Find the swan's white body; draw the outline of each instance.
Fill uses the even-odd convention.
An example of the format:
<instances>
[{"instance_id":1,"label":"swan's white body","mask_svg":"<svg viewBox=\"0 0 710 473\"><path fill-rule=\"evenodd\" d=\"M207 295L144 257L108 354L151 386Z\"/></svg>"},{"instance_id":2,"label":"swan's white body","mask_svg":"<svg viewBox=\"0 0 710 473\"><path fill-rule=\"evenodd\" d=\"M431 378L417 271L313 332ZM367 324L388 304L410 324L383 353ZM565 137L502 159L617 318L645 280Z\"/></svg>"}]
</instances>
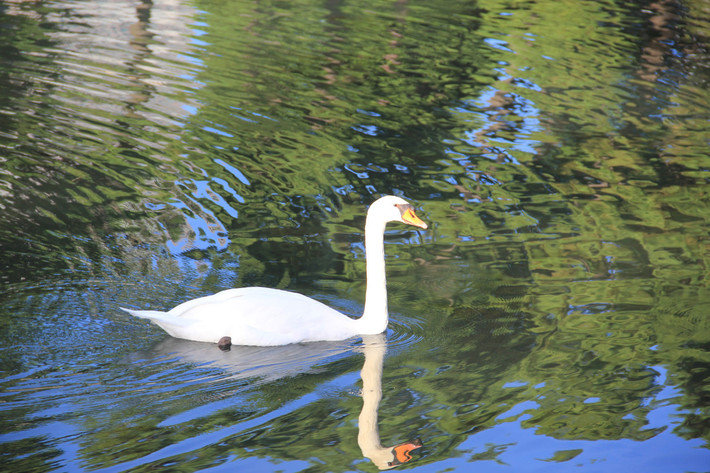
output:
<instances>
[{"instance_id":1,"label":"swan's white body","mask_svg":"<svg viewBox=\"0 0 710 473\"><path fill-rule=\"evenodd\" d=\"M212 295L185 302L167 312L123 309L134 316L150 319L173 337L197 341L217 343L223 336L231 337L231 343L237 345L271 346L313 341L326 341L343 340L357 335L381 333L387 328L388 320L384 252L384 231L387 221L397 221L424 228L428 227L414 213L411 205L399 197L385 196L373 203L368 211L365 230L365 242L367 261L367 288L364 312L360 318L353 319L315 300L294 292L258 287L229 289Z\"/></svg>"}]
</instances>

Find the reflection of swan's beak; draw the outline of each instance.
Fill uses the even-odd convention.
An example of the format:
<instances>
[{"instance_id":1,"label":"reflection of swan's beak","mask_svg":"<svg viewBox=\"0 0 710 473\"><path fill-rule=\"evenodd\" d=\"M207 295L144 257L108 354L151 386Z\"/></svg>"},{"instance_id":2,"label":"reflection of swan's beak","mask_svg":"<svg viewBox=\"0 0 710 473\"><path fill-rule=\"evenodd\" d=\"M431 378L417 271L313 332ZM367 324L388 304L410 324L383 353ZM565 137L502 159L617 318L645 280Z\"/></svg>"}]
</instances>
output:
<instances>
[{"instance_id":1,"label":"reflection of swan's beak","mask_svg":"<svg viewBox=\"0 0 710 473\"><path fill-rule=\"evenodd\" d=\"M394 467L410 461L412 459L411 452L423 446L421 439L416 439L411 442L404 443L396 446L392 449L393 461L388 462L388 466Z\"/></svg>"}]
</instances>

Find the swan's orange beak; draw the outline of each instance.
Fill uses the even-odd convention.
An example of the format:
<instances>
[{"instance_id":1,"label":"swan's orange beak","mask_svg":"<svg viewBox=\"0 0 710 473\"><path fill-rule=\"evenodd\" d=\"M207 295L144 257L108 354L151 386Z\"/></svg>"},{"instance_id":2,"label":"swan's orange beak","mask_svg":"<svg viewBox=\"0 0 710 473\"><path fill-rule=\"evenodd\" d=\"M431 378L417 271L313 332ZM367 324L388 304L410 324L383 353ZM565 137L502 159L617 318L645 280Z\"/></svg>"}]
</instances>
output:
<instances>
[{"instance_id":1,"label":"swan's orange beak","mask_svg":"<svg viewBox=\"0 0 710 473\"><path fill-rule=\"evenodd\" d=\"M423 229L427 229L428 225L419 218L410 207L402 215L402 220L406 223L410 225L416 226Z\"/></svg>"},{"instance_id":2,"label":"swan's orange beak","mask_svg":"<svg viewBox=\"0 0 710 473\"><path fill-rule=\"evenodd\" d=\"M397 466L408 462L412 459L411 452L416 449L422 447L423 445L420 439L416 439L413 441L398 445L393 448L392 451L394 457L392 462L389 462L389 466Z\"/></svg>"}]
</instances>

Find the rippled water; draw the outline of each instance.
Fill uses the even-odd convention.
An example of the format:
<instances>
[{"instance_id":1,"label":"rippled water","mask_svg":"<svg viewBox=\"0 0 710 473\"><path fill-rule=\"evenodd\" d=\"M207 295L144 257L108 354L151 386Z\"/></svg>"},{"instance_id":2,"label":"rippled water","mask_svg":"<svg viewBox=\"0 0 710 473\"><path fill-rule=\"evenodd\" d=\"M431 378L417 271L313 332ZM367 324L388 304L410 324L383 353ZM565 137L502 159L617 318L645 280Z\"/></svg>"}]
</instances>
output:
<instances>
[{"instance_id":1,"label":"rippled water","mask_svg":"<svg viewBox=\"0 0 710 473\"><path fill-rule=\"evenodd\" d=\"M0 446L2 471L377 471L393 446L419 439L423 442L399 468L423 471L707 471L710 460L710 292L708 285L710 212L709 13L707 2L404 2L32 1L10 0L0 5ZM427 232L392 226L385 237L391 322L385 338L268 348L238 347L223 353L214 346L172 339L156 327L120 312L119 306L161 309L229 287L260 285L300 291L355 316L361 312L365 291L363 231L365 207L385 192L406 196L431 226Z\"/></svg>"}]
</instances>

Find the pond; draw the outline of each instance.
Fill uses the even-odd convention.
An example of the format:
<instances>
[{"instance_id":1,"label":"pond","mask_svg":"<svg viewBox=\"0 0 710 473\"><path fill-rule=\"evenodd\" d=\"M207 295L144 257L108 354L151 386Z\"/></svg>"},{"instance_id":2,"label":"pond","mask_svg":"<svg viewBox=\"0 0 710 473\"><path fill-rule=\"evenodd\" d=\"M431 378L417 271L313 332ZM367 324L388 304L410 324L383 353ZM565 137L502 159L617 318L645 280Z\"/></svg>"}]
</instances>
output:
<instances>
[{"instance_id":1,"label":"pond","mask_svg":"<svg viewBox=\"0 0 710 473\"><path fill-rule=\"evenodd\" d=\"M425 472L511 471L580 472L636 471L669 473L707 471L710 460L710 16L706 1L367 1L73 0L10 1L0 4L0 438L1 469L14 472L163 471L371 472L387 468ZM166 310L182 302L230 288L258 285L303 293L357 318L366 297L364 225L367 206L386 193L407 198L429 229L390 224L385 235L390 324L384 335L267 348L240 346L221 352L216 345L175 339L150 322L127 315L118 308Z\"/></svg>"}]
</instances>

